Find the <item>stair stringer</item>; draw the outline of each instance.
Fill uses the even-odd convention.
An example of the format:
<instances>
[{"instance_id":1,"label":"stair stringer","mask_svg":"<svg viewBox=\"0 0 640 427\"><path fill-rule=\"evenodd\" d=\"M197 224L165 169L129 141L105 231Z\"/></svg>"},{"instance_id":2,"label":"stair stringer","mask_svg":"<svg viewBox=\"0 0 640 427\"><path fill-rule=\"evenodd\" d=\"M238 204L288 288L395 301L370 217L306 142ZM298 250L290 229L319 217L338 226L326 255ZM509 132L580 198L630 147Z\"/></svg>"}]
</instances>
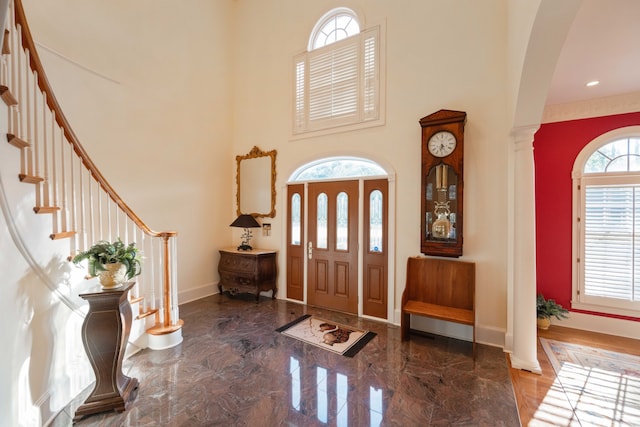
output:
<instances>
[{"instance_id":1,"label":"stair stringer","mask_svg":"<svg viewBox=\"0 0 640 427\"><path fill-rule=\"evenodd\" d=\"M85 352L81 337L81 327L88 308L88 303L77 295L97 284L97 278L85 280L86 271L67 261L71 251L70 239L51 240L52 218L49 214L38 215L33 212L36 195L35 185L22 183L18 180L21 151L5 141L0 141L0 272L3 281L0 290L0 320L3 325L3 345L9 350L0 353L0 394L10 399L0 399L0 413L8 415L8 425L24 426L45 425L76 396L96 380ZM133 321L128 349L125 358L147 346L147 318ZM0 102L0 135L7 133L8 108ZM138 312L137 304L132 304L133 320Z\"/></svg>"}]
</instances>

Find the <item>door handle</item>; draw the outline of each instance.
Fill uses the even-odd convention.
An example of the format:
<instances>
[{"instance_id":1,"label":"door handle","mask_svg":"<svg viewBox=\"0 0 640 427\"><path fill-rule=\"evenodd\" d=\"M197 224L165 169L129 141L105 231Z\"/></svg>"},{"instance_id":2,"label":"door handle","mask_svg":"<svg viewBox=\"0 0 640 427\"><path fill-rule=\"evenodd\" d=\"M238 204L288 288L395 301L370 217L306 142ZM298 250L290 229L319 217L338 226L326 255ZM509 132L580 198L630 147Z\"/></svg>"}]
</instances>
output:
<instances>
[{"instance_id":1,"label":"door handle","mask_svg":"<svg viewBox=\"0 0 640 427\"><path fill-rule=\"evenodd\" d=\"M308 259L312 259L313 250L313 246L312 242L309 242L308 245Z\"/></svg>"}]
</instances>

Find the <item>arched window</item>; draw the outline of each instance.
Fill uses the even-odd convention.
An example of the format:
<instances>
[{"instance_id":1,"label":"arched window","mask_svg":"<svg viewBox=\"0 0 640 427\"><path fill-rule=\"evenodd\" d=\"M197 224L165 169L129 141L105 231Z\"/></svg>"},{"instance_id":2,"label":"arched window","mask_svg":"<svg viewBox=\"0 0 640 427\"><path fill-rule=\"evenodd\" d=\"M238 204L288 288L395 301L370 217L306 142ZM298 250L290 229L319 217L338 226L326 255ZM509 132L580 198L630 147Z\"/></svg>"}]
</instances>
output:
<instances>
[{"instance_id":1,"label":"arched window","mask_svg":"<svg viewBox=\"0 0 640 427\"><path fill-rule=\"evenodd\" d=\"M379 26L361 30L361 21L353 10L341 7L333 9L319 19L310 35L306 51L294 57L294 84L293 134L298 135L316 131L341 130L345 128L365 127L383 124L382 108L384 84L381 84L381 74L384 52L381 45L383 27Z\"/></svg>"},{"instance_id":2,"label":"arched window","mask_svg":"<svg viewBox=\"0 0 640 427\"><path fill-rule=\"evenodd\" d=\"M356 35L360 33L360 25L356 14L351 9L345 8L337 8L330 11L326 14L318 21L311 34L308 47L308 51L310 51L329 45L343 39Z\"/></svg>"},{"instance_id":3,"label":"arched window","mask_svg":"<svg viewBox=\"0 0 640 427\"><path fill-rule=\"evenodd\" d=\"M574 253L574 295L572 307L599 312L639 317L640 313L640 128L634 134L621 135L620 131L598 138L584 148L574 166Z\"/></svg>"},{"instance_id":4,"label":"arched window","mask_svg":"<svg viewBox=\"0 0 640 427\"><path fill-rule=\"evenodd\" d=\"M386 176L387 174L385 170L375 162L365 159L353 157L333 157L323 159L319 161L307 164L298 169L291 175L290 182L296 182L322 180L331 180L349 178L381 176Z\"/></svg>"}]
</instances>

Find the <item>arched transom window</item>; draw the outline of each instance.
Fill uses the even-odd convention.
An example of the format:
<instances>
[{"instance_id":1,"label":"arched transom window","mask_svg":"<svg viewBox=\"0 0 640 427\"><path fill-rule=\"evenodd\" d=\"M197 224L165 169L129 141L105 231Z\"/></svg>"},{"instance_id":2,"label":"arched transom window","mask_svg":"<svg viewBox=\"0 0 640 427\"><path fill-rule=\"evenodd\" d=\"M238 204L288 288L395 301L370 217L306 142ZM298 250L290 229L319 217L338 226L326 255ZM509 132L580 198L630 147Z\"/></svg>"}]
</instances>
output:
<instances>
[{"instance_id":1,"label":"arched transom window","mask_svg":"<svg viewBox=\"0 0 640 427\"><path fill-rule=\"evenodd\" d=\"M584 168L584 173L636 172L640 170L640 137L638 138L625 138L616 140L606 144L595 151L588 159Z\"/></svg>"},{"instance_id":2,"label":"arched transom window","mask_svg":"<svg viewBox=\"0 0 640 427\"><path fill-rule=\"evenodd\" d=\"M338 8L332 10L320 19L312 32L309 43L308 50L311 51L331 44L343 39L356 35L360 33L360 25L357 16L351 9L343 8Z\"/></svg>"},{"instance_id":3,"label":"arched transom window","mask_svg":"<svg viewBox=\"0 0 640 427\"><path fill-rule=\"evenodd\" d=\"M380 176L387 176L386 172L381 166L374 162L366 159L354 157L333 157L324 159L320 161L307 164L295 171L291 176L290 182L297 182L323 180L332 180L350 178Z\"/></svg>"}]
</instances>

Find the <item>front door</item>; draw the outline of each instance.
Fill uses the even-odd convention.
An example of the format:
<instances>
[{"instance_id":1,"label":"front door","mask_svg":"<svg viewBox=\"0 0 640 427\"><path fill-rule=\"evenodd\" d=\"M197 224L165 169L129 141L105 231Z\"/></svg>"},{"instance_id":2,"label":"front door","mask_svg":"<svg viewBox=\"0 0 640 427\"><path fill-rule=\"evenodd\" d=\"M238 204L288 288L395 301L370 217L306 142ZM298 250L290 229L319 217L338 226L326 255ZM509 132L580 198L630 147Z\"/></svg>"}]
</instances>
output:
<instances>
[{"instance_id":1,"label":"front door","mask_svg":"<svg viewBox=\"0 0 640 427\"><path fill-rule=\"evenodd\" d=\"M358 181L334 181L332 182L310 183L308 187L308 236L307 249L308 263L307 294L308 304L354 314L358 314Z\"/></svg>"}]
</instances>

